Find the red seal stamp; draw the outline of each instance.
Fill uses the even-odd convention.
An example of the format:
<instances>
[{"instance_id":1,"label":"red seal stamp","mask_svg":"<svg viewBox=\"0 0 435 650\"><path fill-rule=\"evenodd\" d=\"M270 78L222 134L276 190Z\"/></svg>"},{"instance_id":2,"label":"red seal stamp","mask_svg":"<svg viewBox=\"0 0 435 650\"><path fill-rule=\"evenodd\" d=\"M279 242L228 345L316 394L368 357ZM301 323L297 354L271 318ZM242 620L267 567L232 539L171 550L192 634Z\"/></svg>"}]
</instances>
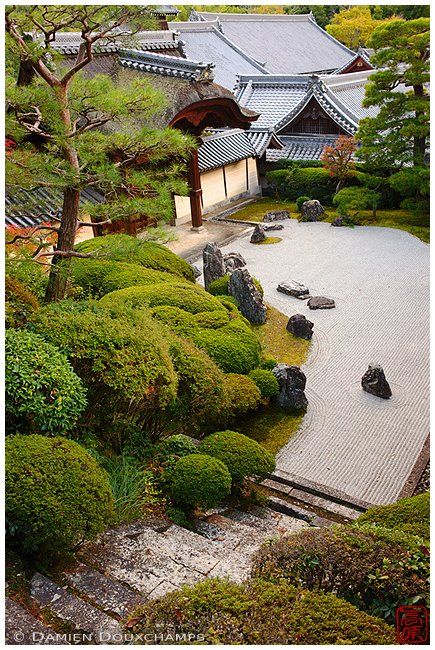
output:
<instances>
[{"instance_id":1,"label":"red seal stamp","mask_svg":"<svg viewBox=\"0 0 435 650\"><path fill-rule=\"evenodd\" d=\"M420 645L429 643L429 617L428 608L423 605L403 605L396 608L396 627L397 643L405 645L413 644Z\"/></svg>"}]
</instances>

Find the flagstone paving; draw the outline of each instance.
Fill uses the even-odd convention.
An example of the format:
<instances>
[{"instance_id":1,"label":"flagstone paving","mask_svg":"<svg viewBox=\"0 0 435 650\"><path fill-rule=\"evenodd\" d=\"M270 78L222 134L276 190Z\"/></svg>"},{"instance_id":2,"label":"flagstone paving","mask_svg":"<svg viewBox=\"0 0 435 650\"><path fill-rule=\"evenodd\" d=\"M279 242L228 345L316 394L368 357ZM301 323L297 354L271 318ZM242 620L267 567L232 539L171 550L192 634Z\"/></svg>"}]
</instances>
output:
<instances>
[{"instance_id":1,"label":"flagstone paving","mask_svg":"<svg viewBox=\"0 0 435 650\"><path fill-rule=\"evenodd\" d=\"M252 245L249 241L251 230L221 250L225 253L235 251L242 254L251 273L261 281L267 302L289 316L299 312L315 323L311 352L304 368L307 378L308 411L298 432L278 454L277 469L281 474L290 473L374 504L391 502L397 499L421 451L429 431L429 246L407 233L396 229L370 227L334 228L327 223L300 223L292 219L284 222L280 243L267 246ZM306 285L312 295L321 295L335 299L336 309L311 311L305 302L278 292L277 285L290 278ZM383 400L362 391L360 381L370 362L382 365L393 392L391 400Z\"/></svg>"}]
</instances>

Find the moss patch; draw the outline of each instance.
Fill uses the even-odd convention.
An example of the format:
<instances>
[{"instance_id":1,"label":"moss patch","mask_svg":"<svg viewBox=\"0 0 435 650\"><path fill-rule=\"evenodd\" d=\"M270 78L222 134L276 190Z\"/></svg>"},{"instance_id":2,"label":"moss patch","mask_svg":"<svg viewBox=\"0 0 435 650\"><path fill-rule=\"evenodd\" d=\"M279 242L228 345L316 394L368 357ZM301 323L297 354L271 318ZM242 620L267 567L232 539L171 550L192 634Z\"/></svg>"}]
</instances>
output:
<instances>
[{"instance_id":1,"label":"moss patch","mask_svg":"<svg viewBox=\"0 0 435 650\"><path fill-rule=\"evenodd\" d=\"M266 237L266 239L258 242L253 242L257 245L265 245L278 243L282 241L282 238L278 237Z\"/></svg>"},{"instance_id":2,"label":"moss patch","mask_svg":"<svg viewBox=\"0 0 435 650\"><path fill-rule=\"evenodd\" d=\"M232 425L233 429L257 441L272 453L276 454L296 432L300 425L303 415L290 414L273 406L261 410L246 414ZM296 337L286 331L288 317L269 305L267 322L263 325L251 325L258 338L266 355L269 355L278 361L292 365L302 365L306 360L309 352L310 342Z\"/></svg>"},{"instance_id":3,"label":"moss patch","mask_svg":"<svg viewBox=\"0 0 435 650\"><path fill-rule=\"evenodd\" d=\"M416 215L407 210L395 209L379 209L375 218L374 218L371 210L364 210L360 211L356 219L357 225L385 227L400 229L410 233L423 241L428 243L430 238L429 215ZM266 212L273 210L289 210L291 218L298 218L299 214L297 210L296 203L292 202L279 201L268 198L264 198L252 203L231 215L230 219L246 221L261 222ZM325 221L332 222L338 215L334 208L327 207Z\"/></svg>"}]
</instances>

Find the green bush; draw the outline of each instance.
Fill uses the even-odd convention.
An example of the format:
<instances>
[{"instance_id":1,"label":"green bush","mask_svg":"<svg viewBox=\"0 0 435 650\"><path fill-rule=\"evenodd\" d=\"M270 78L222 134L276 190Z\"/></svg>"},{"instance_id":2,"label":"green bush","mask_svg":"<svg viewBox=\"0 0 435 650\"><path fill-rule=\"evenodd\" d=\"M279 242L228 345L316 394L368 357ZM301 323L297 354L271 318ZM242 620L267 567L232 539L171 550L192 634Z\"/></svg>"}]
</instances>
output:
<instances>
[{"instance_id":1,"label":"green bush","mask_svg":"<svg viewBox=\"0 0 435 650\"><path fill-rule=\"evenodd\" d=\"M266 173L266 177L269 182L280 198L286 200L295 200L299 197L305 195L309 196L313 199L319 200L324 205L332 205L332 198L335 192L336 186L336 179L330 176L328 171L322 168L306 168L298 167L290 170L278 170ZM348 180L348 183L354 185L360 185L362 180L363 175L359 172L355 172L355 176Z\"/></svg>"},{"instance_id":2,"label":"green bush","mask_svg":"<svg viewBox=\"0 0 435 650\"><path fill-rule=\"evenodd\" d=\"M356 217L361 210L370 209L376 209L379 203L380 195L372 190L360 187L348 187L340 190L333 198L333 202L337 207L338 214L344 217L352 216ZM351 216L350 212L354 213Z\"/></svg>"},{"instance_id":3,"label":"green bush","mask_svg":"<svg viewBox=\"0 0 435 650\"><path fill-rule=\"evenodd\" d=\"M225 377L225 385L230 403L230 412L234 418L257 408L261 399L261 394L259 389L252 379L245 375L234 373L228 373Z\"/></svg>"},{"instance_id":4,"label":"green bush","mask_svg":"<svg viewBox=\"0 0 435 650\"><path fill-rule=\"evenodd\" d=\"M286 159L278 159L273 165L274 170L284 169L307 168L319 168L323 167L323 163L319 160L296 160Z\"/></svg>"},{"instance_id":5,"label":"green bush","mask_svg":"<svg viewBox=\"0 0 435 650\"><path fill-rule=\"evenodd\" d=\"M225 383L225 375L204 351L198 349L190 342L174 336L170 341L170 353L173 365L178 378L177 394L176 398L169 406L167 410L169 421L175 421L178 430L194 435L202 431L209 431L225 422L230 413L230 404Z\"/></svg>"},{"instance_id":6,"label":"green bush","mask_svg":"<svg viewBox=\"0 0 435 650\"><path fill-rule=\"evenodd\" d=\"M134 286L112 292L104 296L100 301L101 305L110 307L119 306L129 307L134 309L151 308L159 306L174 306L193 314L210 311L223 311L223 307L219 301L198 285L178 282L180 283L163 283L141 286Z\"/></svg>"},{"instance_id":7,"label":"green bush","mask_svg":"<svg viewBox=\"0 0 435 650\"><path fill-rule=\"evenodd\" d=\"M330 594L315 593L297 588L285 583L273 584L262 581L254 581L238 584L223 580L215 579L201 582L169 593L162 598L150 601L137 610L128 626L130 633L143 635L150 630L170 630L172 636L186 637L194 631L197 636L194 642L206 645L308 645L383 645L396 644L394 629L382 621L357 610L354 606Z\"/></svg>"},{"instance_id":8,"label":"green bush","mask_svg":"<svg viewBox=\"0 0 435 650\"><path fill-rule=\"evenodd\" d=\"M414 167L416 168L404 169L390 176L389 181L390 187L404 198L401 203L401 207L409 210L418 215L429 214L430 206L430 171L428 167Z\"/></svg>"},{"instance_id":9,"label":"green bush","mask_svg":"<svg viewBox=\"0 0 435 650\"><path fill-rule=\"evenodd\" d=\"M91 301L63 301L45 306L35 314L33 325L36 330L48 341L56 344L69 359L75 371L88 388L88 402L87 419L99 421L103 418L111 422L117 413L133 418L147 410L168 405L176 397L177 379L169 353L169 345L158 325L151 317L139 311L107 309Z\"/></svg>"},{"instance_id":10,"label":"green bush","mask_svg":"<svg viewBox=\"0 0 435 650\"><path fill-rule=\"evenodd\" d=\"M297 198L296 202L297 208L300 213L302 205L304 202L311 200L309 196L301 196Z\"/></svg>"},{"instance_id":11,"label":"green bush","mask_svg":"<svg viewBox=\"0 0 435 650\"><path fill-rule=\"evenodd\" d=\"M402 499L394 503L383 506L378 506L371 508L358 518L358 523L366 523L375 524L384 527L397 529L413 535L417 535L429 541L430 525L430 499L429 492L411 497Z\"/></svg>"},{"instance_id":12,"label":"green bush","mask_svg":"<svg viewBox=\"0 0 435 650\"><path fill-rule=\"evenodd\" d=\"M6 276L5 281L5 319L7 328L15 328L20 327L25 324L33 312L39 308L39 304L37 298L26 287L21 281L11 276Z\"/></svg>"},{"instance_id":13,"label":"green bush","mask_svg":"<svg viewBox=\"0 0 435 650\"><path fill-rule=\"evenodd\" d=\"M284 579L297 586L334 593L369 613L393 619L396 605L424 601L428 589L429 561L419 539L410 540L405 544L391 531L384 530L379 535L370 530L342 526L331 529L317 529L305 530L278 541L267 547L263 546L255 557L253 575L271 581Z\"/></svg>"},{"instance_id":14,"label":"green bush","mask_svg":"<svg viewBox=\"0 0 435 650\"><path fill-rule=\"evenodd\" d=\"M5 377L6 423L8 429L44 433L48 435L64 434L72 430L86 406L86 390L80 378L76 375L66 357L55 346L48 343L40 336L27 330L6 330L5 343Z\"/></svg>"},{"instance_id":15,"label":"green bush","mask_svg":"<svg viewBox=\"0 0 435 650\"><path fill-rule=\"evenodd\" d=\"M44 551L45 555L51 551L71 550L76 544L86 539L91 539L103 531L113 514L113 500L107 474L83 448L73 441L62 438L48 438L38 435L16 435L7 437L5 449L6 497L5 508L9 534L27 552Z\"/></svg>"},{"instance_id":16,"label":"green bush","mask_svg":"<svg viewBox=\"0 0 435 650\"><path fill-rule=\"evenodd\" d=\"M205 509L214 507L230 494L231 488L231 476L226 466L218 459L199 453L185 456L177 461L174 467L170 469L167 481L170 496L175 505L185 508L198 508Z\"/></svg>"},{"instance_id":17,"label":"green bush","mask_svg":"<svg viewBox=\"0 0 435 650\"><path fill-rule=\"evenodd\" d=\"M194 273L191 266L164 246L153 242L144 241L126 234L112 234L87 240L76 245L76 250L80 252L95 253L95 257L113 260L138 264L148 268L171 273L194 283Z\"/></svg>"},{"instance_id":18,"label":"green bush","mask_svg":"<svg viewBox=\"0 0 435 650\"><path fill-rule=\"evenodd\" d=\"M180 277L173 274L146 268L140 265L100 259L72 258L70 269L70 277L74 285L82 288L86 295L99 298L108 293L131 286L167 283L180 281Z\"/></svg>"},{"instance_id":19,"label":"green bush","mask_svg":"<svg viewBox=\"0 0 435 650\"><path fill-rule=\"evenodd\" d=\"M254 440L234 431L221 431L206 437L201 443L199 447L200 453L207 454L220 460L227 466L232 478L233 485L240 486L243 482L245 478L251 477L259 479L273 472L275 468L275 461L273 455L258 443Z\"/></svg>"},{"instance_id":20,"label":"green bush","mask_svg":"<svg viewBox=\"0 0 435 650\"><path fill-rule=\"evenodd\" d=\"M273 370L278 364L277 360L274 358L270 356L266 356L261 360L260 364L260 368L262 369L269 370Z\"/></svg>"},{"instance_id":21,"label":"green bush","mask_svg":"<svg viewBox=\"0 0 435 650\"><path fill-rule=\"evenodd\" d=\"M183 457L197 453L197 446L195 445L190 437L183 434L176 434L171 436L170 436L161 442L158 446L158 453L164 458L172 456Z\"/></svg>"},{"instance_id":22,"label":"green bush","mask_svg":"<svg viewBox=\"0 0 435 650\"><path fill-rule=\"evenodd\" d=\"M6 257L5 265L6 275L19 281L39 301L43 300L48 279L48 274L43 271L42 267L31 259L30 255L24 254L20 250L20 255L15 256L11 254Z\"/></svg>"},{"instance_id":23,"label":"green bush","mask_svg":"<svg viewBox=\"0 0 435 650\"><path fill-rule=\"evenodd\" d=\"M261 398L270 398L276 396L279 392L279 385L277 379L271 370L258 368L251 371L248 376L252 379L259 389L261 394Z\"/></svg>"}]
</instances>

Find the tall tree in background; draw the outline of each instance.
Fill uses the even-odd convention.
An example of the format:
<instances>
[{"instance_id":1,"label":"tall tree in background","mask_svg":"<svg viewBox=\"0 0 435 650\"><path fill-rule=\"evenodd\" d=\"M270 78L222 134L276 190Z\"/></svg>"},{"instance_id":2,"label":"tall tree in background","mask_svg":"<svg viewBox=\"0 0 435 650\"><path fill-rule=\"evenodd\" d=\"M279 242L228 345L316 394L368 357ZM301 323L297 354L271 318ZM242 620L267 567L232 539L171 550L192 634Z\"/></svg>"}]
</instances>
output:
<instances>
[{"instance_id":1,"label":"tall tree in background","mask_svg":"<svg viewBox=\"0 0 435 650\"><path fill-rule=\"evenodd\" d=\"M330 23L334 16L343 9L343 5L288 5L284 7L285 13L292 15L297 14L307 14L312 13L318 25L323 28Z\"/></svg>"},{"instance_id":2,"label":"tall tree in background","mask_svg":"<svg viewBox=\"0 0 435 650\"><path fill-rule=\"evenodd\" d=\"M33 7L7 7L5 15L9 58L17 58L26 74L18 77L10 74L7 79L7 134L16 144L6 159L6 178L9 191L15 188L33 189L43 187L59 188L63 195L62 209L55 228L57 240L53 251L37 250L34 255L52 257L46 301L61 300L65 294L67 273L60 271L59 261L79 254L73 251L77 228L88 225L80 220L79 211L80 192L86 187L94 187L105 195L106 202L98 206L89 206L88 212L95 217L126 218L140 214L155 217L169 217L172 212L172 193L186 193L186 185L180 178L184 169L182 157L186 157L192 142L177 131L168 129L160 131L136 126L147 124L152 116L163 108L164 100L145 80L139 77L121 88L106 74L86 78L83 73L94 56L94 49L99 42L122 38L128 23L128 35L151 24L147 8L131 6L108 6L38 5ZM81 35L81 46L74 62L67 65L50 45L60 31L78 31ZM38 35L39 40L27 38L28 31Z\"/></svg>"},{"instance_id":3,"label":"tall tree in background","mask_svg":"<svg viewBox=\"0 0 435 650\"><path fill-rule=\"evenodd\" d=\"M370 78L364 102L365 107L379 107L378 116L361 119L357 139L363 144L357 155L373 170L409 166L420 167L424 165L427 140L429 136L429 95L426 88L430 78L429 61L430 26L428 17L414 20L395 20L377 28L368 43L376 51L371 60L378 69Z\"/></svg>"},{"instance_id":4,"label":"tall tree in background","mask_svg":"<svg viewBox=\"0 0 435 650\"><path fill-rule=\"evenodd\" d=\"M362 46L366 46L374 30L385 21L377 19L373 17L369 6L358 5L345 9L334 15L330 22L326 27L326 31L332 36L343 43L350 48L355 50Z\"/></svg>"}]
</instances>

